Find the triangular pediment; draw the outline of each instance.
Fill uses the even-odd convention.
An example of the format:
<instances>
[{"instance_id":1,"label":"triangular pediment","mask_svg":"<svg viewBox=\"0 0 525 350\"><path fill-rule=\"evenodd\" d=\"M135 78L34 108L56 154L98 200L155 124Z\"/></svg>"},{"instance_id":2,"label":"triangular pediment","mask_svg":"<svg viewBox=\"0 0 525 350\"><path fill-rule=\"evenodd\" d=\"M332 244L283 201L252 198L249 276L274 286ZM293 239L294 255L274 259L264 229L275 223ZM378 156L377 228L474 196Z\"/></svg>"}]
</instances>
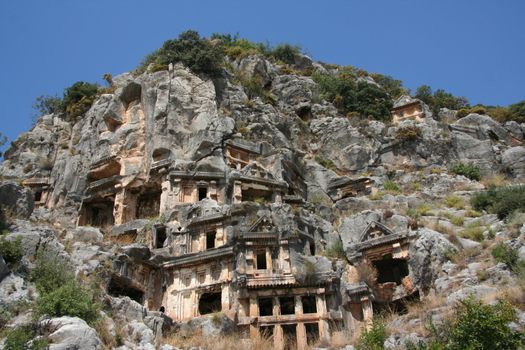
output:
<instances>
[{"instance_id":1,"label":"triangular pediment","mask_svg":"<svg viewBox=\"0 0 525 350\"><path fill-rule=\"evenodd\" d=\"M271 218L267 216L262 216L251 226L248 232L270 232L274 231L275 227Z\"/></svg>"},{"instance_id":2,"label":"triangular pediment","mask_svg":"<svg viewBox=\"0 0 525 350\"><path fill-rule=\"evenodd\" d=\"M360 243L361 243L379 238L389 235L391 235L394 233L389 228L382 224L376 221L371 221L368 225L363 231L360 237Z\"/></svg>"}]
</instances>

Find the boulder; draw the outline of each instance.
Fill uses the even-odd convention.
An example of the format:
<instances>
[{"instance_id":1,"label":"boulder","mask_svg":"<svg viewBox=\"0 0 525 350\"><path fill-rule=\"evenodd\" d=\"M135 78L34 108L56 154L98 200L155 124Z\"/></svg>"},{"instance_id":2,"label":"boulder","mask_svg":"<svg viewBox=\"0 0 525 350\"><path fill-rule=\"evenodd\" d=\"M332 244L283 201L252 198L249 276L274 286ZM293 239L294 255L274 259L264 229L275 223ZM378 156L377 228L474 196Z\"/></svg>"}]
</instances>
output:
<instances>
[{"instance_id":1,"label":"boulder","mask_svg":"<svg viewBox=\"0 0 525 350\"><path fill-rule=\"evenodd\" d=\"M0 208L3 215L13 215L17 217L26 219L29 218L34 208L34 196L31 190L18 185L14 183L4 183L0 185Z\"/></svg>"},{"instance_id":2,"label":"boulder","mask_svg":"<svg viewBox=\"0 0 525 350\"><path fill-rule=\"evenodd\" d=\"M521 146L513 147L506 150L502 155L502 164L505 169L513 176L517 178L521 178L525 176L525 147Z\"/></svg>"},{"instance_id":3,"label":"boulder","mask_svg":"<svg viewBox=\"0 0 525 350\"><path fill-rule=\"evenodd\" d=\"M73 232L69 231L65 238L65 239L69 241L76 242L93 243L102 241L104 236L103 235L99 228L93 227L83 226L79 226Z\"/></svg>"},{"instance_id":4,"label":"boulder","mask_svg":"<svg viewBox=\"0 0 525 350\"><path fill-rule=\"evenodd\" d=\"M432 283L438 276L441 270L442 264L446 261L445 252L458 250L440 233L426 228L418 229L418 238L411 244L409 254L409 266L414 284L420 288L424 292L428 291Z\"/></svg>"},{"instance_id":5,"label":"boulder","mask_svg":"<svg viewBox=\"0 0 525 350\"><path fill-rule=\"evenodd\" d=\"M44 332L49 334L48 338L50 342L49 350L67 350L71 349L80 350L92 350L103 349L103 345L95 330L88 325L85 321L77 317L71 317L66 316L58 318L46 319L40 322L40 326Z\"/></svg>"},{"instance_id":6,"label":"boulder","mask_svg":"<svg viewBox=\"0 0 525 350\"><path fill-rule=\"evenodd\" d=\"M515 121L509 121L504 124L505 129L512 135L512 137L520 141L523 140L524 136L521 126Z\"/></svg>"},{"instance_id":7,"label":"boulder","mask_svg":"<svg viewBox=\"0 0 525 350\"><path fill-rule=\"evenodd\" d=\"M184 336L188 336L194 334L201 334L205 337L214 336L218 336L230 334L235 330L235 322L223 314L219 313L208 316L203 316L194 318L188 322L181 324L180 332Z\"/></svg>"},{"instance_id":8,"label":"boulder","mask_svg":"<svg viewBox=\"0 0 525 350\"><path fill-rule=\"evenodd\" d=\"M508 131L504 127L489 116L487 115L483 115L472 113L462 118L455 123L451 125L456 126L454 125L470 127L477 130L477 137L481 139L494 139L502 142L509 143L510 139Z\"/></svg>"}]
</instances>

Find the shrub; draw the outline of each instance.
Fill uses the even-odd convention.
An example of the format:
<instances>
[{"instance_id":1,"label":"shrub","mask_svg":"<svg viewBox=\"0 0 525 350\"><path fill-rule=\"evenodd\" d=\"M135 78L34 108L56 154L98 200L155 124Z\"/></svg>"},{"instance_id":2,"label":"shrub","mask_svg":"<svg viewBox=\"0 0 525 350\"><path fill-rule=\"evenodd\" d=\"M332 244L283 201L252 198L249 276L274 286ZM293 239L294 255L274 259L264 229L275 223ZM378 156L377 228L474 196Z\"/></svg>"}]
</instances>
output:
<instances>
[{"instance_id":1,"label":"shrub","mask_svg":"<svg viewBox=\"0 0 525 350\"><path fill-rule=\"evenodd\" d=\"M509 350L514 349L521 349L524 344L524 333L519 331L514 331L509 327L509 323L516 321L516 314L512 306L507 301L500 301L493 305L487 305L475 300L471 298L461 303L452 317L439 326L430 323L431 337L424 343L420 343L417 347L412 344L407 345L407 349L434 350L495 349Z\"/></svg>"},{"instance_id":2,"label":"shrub","mask_svg":"<svg viewBox=\"0 0 525 350\"><path fill-rule=\"evenodd\" d=\"M519 259L519 255L517 250L507 244L500 242L494 246L491 252L492 255L497 262L505 263L511 268L517 265Z\"/></svg>"},{"instance_id":3,"label":"shrub","mask_svg":"<svg viewBox=\"0 0 525 350\"><path fill-rule=\"evenodd\" d=\"M21 238L19 237L13 240L8 240L2 237L0 240L0 255L4 258L5 262L11 265L17 263L22 259L23 255L23 251L21 243Z\"/></svg>"},{"instance_id":4,"label":"shrub","mask_svg":"<svg viewBox=\"0 0 525 350\"><path fill-rule=\"evenodd\" d=\"M47 339L43 338L31 342L31 345L25 345L35 337L35 331L29 326L24 327L19 327L9 331L8 332L5 340L4 347L5 350L43 350L48 348L48 343Z\"/></svg>"},{"instance_id":5,"label":"shrub","mask_svg":"<svg viewBox=\"0 0 525 350\"><path fill-rule=\"evenodd\" d=\"M460 216L455 216L453 215L450 219L451 223L455 225L456 226L463 226L464 222L464 217Z\"/></svg>"},{"instance_id":6,"label":"shrub","mask_svg":"<svg viewBox=\"0 0 525 350\"><path fill-rule=\"evenodd\" d=\"M300 47L297 46L293 46L289 44L281 44L270 50L268 55L279 61L282 61L283 63L292 64L295 62L295 56L300 53Z\"/></svg>"},{"instance_id":7,"label":"shrub","mask_svg":"<svg viewBox=\"0 0 525 350\"><path fill-rule=\"evenodd\" d=\"M468 100L463 97L457 97L446 91L442 89L439 89L433 92L431 87L427 85L422 85L416 90L415 97L421 100L427 104L432 110L436 116L441 108L446 108L454 110L459 110L469 106Z\"/></svg>"},{"instance_id":8,"label":"shrub","mask_svg":"<svg viewBox=\"0 0 525 350\"><path fill-rule=\"evenodd\" d=\"M36 310L38 315L48 315L53 317L68 316L74 316L82 318L88 323L92 323L96 321L98 316L99 305L94 302L92 293L83 287L76 281L73 273L66 263L48 255L38 255L35 264L35 268L31 271L30 278L35 284L40 296L36 304Z\"/></svg>"},{"instance_id":9,"label":"shrub","mask_svg":"<svg viewBox=\"0 0 525 350\"><path fill-rule=\"evenodd\" d=\"M338 169L337 168L335 164L332 160L324 158L320 156L316 156L315 159L315 161L321 165L326 168L334 171Z\"/></svg>"},{"instance_id":10,"label":"shrub","mask_svg":"<svg viewBox=\"0 0 525 350\"><path fill-rule=\"evenodd\" d=\"M385 349L383 345L389 335L384 324L382 321L376 319L369 330L364 329L357 341L355 345L356 350L380 350Z\"/></svg>"},{"instance_id":11,"label":"shrub","mask_svg":"<svg viewBox=\"0 0 525 350\"><path fill-rule=\"evenodd\" d=\"M324 255L329 258L336 258L345 259L346 257L346 253L342 242L339 238L338 240L325 250Z\"/></svg>"},{"instance_id":12,"label":"shrub","mask_svg":"<svg viewBox=\"0 0 525 350\"><path fill-rule=\"evenodd\" d=\"M461 237L476 241L482 241L484 238L483 234L484 230L484 228L479 226L470 226L463 230L460 234Z\"/></svg>"},{"instance_id":13,"label":"shrub","mask_svg":"<svg viewBox=\"0 0 525 350\"><path fill-rule=\"evenodd\" d=\"M41 115L45 115L60 112L62 111L62 99L57 96L41 95L36 98L34 104L33 102L32 108L37 111Z\"/></svg>"},{"instance_id":14,"label":"shrub","mask_svg":"<svg viewBox=\"0 0 525 350\"><path fill-rule=\"evenodd\" d=\"M481 178L480 170L479 167L472 164L459 163L455 163L451 168L451 172L457 175L461 175L473 180L479 181Z\"/></svg>"},{"instance_id":15,"label":"shrub","mask_svg":"<svg viewBox=\"0 0 525 350\"><path fill-rule=\"evenodd\" d=\"M383 184L384 190L393 193L400 193L401 191L401 189L398 184L390 180L386 180Z\"/></svg>"},{"instance_id":16,"label":"shrub","mask_svg":"<svg viewBox=\"0 0 525 350\"><path fill-rule=\"evenodd\" d=\"M471 108L470 113L480 114L483 115L487 114L487 111L485 107L480 105L478 105Z\"/></svg>"},{"instance_id":17,"label":"shrub","mask_svg":"<svg viewBox=\"0 0 525 350\"><path fill-rule=\"evenodd\" d=\"M319 87L322 98L334 104L343 114L347 114L351 112L357 112L361 115L366 117L370 116L377 120L390 120L390 110L392 106L392 101L386 92L381 88L375 85L364 82L357 82L354 71L341 70L337 76L327 75L329 74L314 73L312 77Z\"/></svg>"},{"instance_id":18,"label":"shrub","mask_svg":"<svg viewBox=\"0 0 525 350\"><path fill-rule=\"evenodd\" d=\"M458 110L455 116L459 119L465 117L471 113L470 111L471 110L466 108L462 108Z\"/></svg>"},{"instance_id":19,"label":"shrub","mask_svg":"<svg viewBox=\"0 0 525 350\"><path fill-rule=\"evenodd\" d=\"M449 195L444 198L444 202L447 207L452 208L459 209L463 209L465 206L465 202L463 198L459 196L455 195Z\"/></svg>"},{"instance_id":20,"label":"shrub","mask_svg":"<svg viewBox=\"0 0 525 350\"><path fill-rule=\"evenodd\" d=\"M73 280L48 293L41 295L37 302L37 313L40 315L48 315L52 317L70 316L82 318L87 322L91 324L97 320L99 306L93 302L93 294L81 286L77 282Z\"/></svg>"},{"instance_id":21,"label":"shrub","mask_svg":"<svg viewBox=\"0 0 525 350\"><path fill-rule=\"evenodd\" d=\"M87 112L97 96L99 87L97 84L88 83L88 82L79 81L65 89L62 104L62 108L67 114L68 118L73 120L77 117Z\"/></svg>"},{"instance_id":22,"label":"shrub","mask_svg":"<svg viewBox=\"0 0 525 350\"><path fill-rule=\"evenodd\" d=\"M518 185L516 186L496 187L492 187L485 191L474 194L471 198L471 204L474 209L479 211L483 210L487 210L498 215L499 219L504 219L516 211L523 210L525 209L525 185Z\"/></svg>"},{"instance_id":23,"label":"shrub","mask_svg":"<svg viewBox=\"0 0 525 350\"><path fill-rule=\"evenodd\" d=\"M136 72L141 73L152 63L157 65L166 66L171 63L182 63L196 73L203 73L212 76L218 75L223 61L224 53L223 49L221 45L215 45L209 40L200 37L199 33L195 31L189 30L182 33L175 39L165 41L161 48L146 56L140 65Z\"/></svg>"},{"instance_id":24,"label":"shrub","mask_svg":"<svg viewBox=\"0 0 525 350\"><path fill-rule=\"evenodd\" d=\"M30 273L30 280L34 282L38 292L42 294L49 293L74 280L74 275L70 267L64 262L52 256L44 254L39 254L35 262L35 266Z\"/></svg>"},{"instance_id":25,"label":"shrub","mask_svg":"<svg viewBox=\"0 0 525 350\"><path fill-rule=\"evenodd\" d=\"M407 125L409 126L400 127L396 130L395 134L395 138L400 141L405 142L414 141L420 138L422 133L420 128L416 126L412 125Z\"/></svg>"},{"instance_id":26,"label":"shrub","mask_svg":"<svg viewBox=\"0 0 525 350\"><path fill-rule=\"evenodd\" d=\"M524 345L521 333L512 331L508 325L511 322L516 320L516 315L514 310L508 302L501 301L494 305L485 305L480 302L471 299L464 302L458 309L454 319L451 324L448 340L447 349L516 349Z\"/></svg>"}]
</instances>

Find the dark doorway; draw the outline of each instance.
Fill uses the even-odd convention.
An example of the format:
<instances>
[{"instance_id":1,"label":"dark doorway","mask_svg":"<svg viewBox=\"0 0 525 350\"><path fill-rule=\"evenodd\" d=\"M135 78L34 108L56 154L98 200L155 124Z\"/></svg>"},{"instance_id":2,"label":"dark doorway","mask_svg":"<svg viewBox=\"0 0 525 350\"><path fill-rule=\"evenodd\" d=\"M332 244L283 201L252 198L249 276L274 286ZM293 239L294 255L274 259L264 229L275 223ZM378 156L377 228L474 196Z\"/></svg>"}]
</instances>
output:
<instances>
[{"instance_id":1,"label":"dark doorway","mask_svg":"<svg viewBox=\"0 0 525 350\"><path fill-rule=\"evenodd\" d=\"M310 255L313 256L315 256L315 243L310 241L309 244Z\"/></svg>"},{"instance_id":2,"label":"dark doorway","mask_svg":"<svg viewBox=\"0 0 525 350\"><path fill-rule=\"evenodd\" d=\"M84 205L85 209L85 216L81 217L82 225L89 225L102 228L109 226L114 224L114 218L113 214L114 204L114 198L110 197L105 199L97 201L85 203Z\"/></svg>"},{"instance_id":3,"label":"dark doorway","mask_svg":"<svg viewBox=\"0 0 525 350\"><path fill-rule=\"evenodd\" d=\"M378 270L378 274L377 283L395 282L397 285L401 285L401 280L409 274L407 260L401 259L393 259L391 255L387 255L380 260L373 261L373 266Z\"/></svg>"},{"instance_id":4,"label":"dark doorway","mask_svg":"<svg viewBox=\"0 0 525 350\"><path fill-rule=\"evenodd\" d=\"M37 190L34 195L34 201L36 202L40 202L42 197L42 191L38 190Z\"/></svg>"},{"instance_id":5,"label":"dark doorway","mask_svg":"<svg viewBox=\"0 0 525 350\"><path fill-rule=\"evenodd\" d=\"M198 190L198 200L200 201L206 198L207 198L207 188L205 187L199 187Z\"/></svg>"},{"instance_id":6,"label":"dark doorway","mask_svg":"<svg viewBox=\"0 0 525 350\"><path fill-rule=\"evenodd\" d=\"M157 227L155 231L156 231L156 243L155 247L158 248L156 249L163 248L167 237L166 232L166 228L164 227Z\"/></svg>"},{"instance_id":7,"label":"dark doorway","mask_svg":"<svg viewBox=\"0 0 525 350\"><path fill-rule=\"evenodd\" d=\"M200 296L199 301L199 305L198 307L200 315L203 315L221 311L221 292L215 292L211 293L205 293Z\"/></svg>"},{"instance_id":8,"label":"dark doorway","mask_svg":"<svg viewBox=\"0 0 525 350\"><path fill-rule=\"evenodd\" d=\"M109 294L116 297L127 296L133 300L138 302L142 304L144 300L144 292L138 289L131 286L120 278L116 277L112 277L108 286L107 290Z\"/></svg>"},{"instance_id":9,"label":"dark doorway","mask_svg":"<svg viewBox=\"0 0 525 350\"><path fill-rule=\"evenodd\" d=\"M296 331L297 326L296 324L293 324L289 325L282 325L284 340L285 346L285 350L289 350L296 349L297 341L297 329Z\"/></svg>"},{"instance_id":10,"label":"dark doorway","mask_svg":"<svg viewBox=\"0 0 525 350\"><path fill-rule=\"evenodd\" d=\"M267 269L266 258L266 252L264 251L259 251L261 252L257 252L256 259L257 259L256 264L257 270L265 270Z\"/></svg>"},{"instance_id":11,"label":"dark doorway","mask_svg":"<svg viewBox=\"0 0 525 350\"><path fill-rule=\"evenodd\" d=\"M136 218L138 219L158 217L160 210L160 203L161 191L158 192L152 192L143 194L139 196L137 203L137 211Z\"/></svg>"},{"instance_id":12,"label":"dark doorway","mask_svg":"<svg viewBox=\"0 0 525 350\"><path fill-rule=\"evenodd\" d=\"M303 313L317 313L316 298L315 296L304 296L300 299L302 299L303 311Z\"/></svg>"},{"instance_id":13,"label":"dark doorway","mask_svg":"<svg viewBox=\"0 0 525 350\"><path fill-rule=\"evenodd\" d=\"M305 325L307 340L307 344L309 345L313 345L318 341L319 337L319 327L318 323L306 323Z\"/></svg>"},{"instance_id":14,"label":"dark doorway","mask_svg":"<svg viewBox=\"0 0 525 350\"><path fill-rule=\"evenodd\" d=\"M294 297L280 297L279 299L280 305L281 315L294 314L295 314L295 306Z\"/></svg>"},{"instance_id":15,"label":"dark doorway","mask_svg":"<svg viewBox=\"0 0 525 350\"><path fill-rule=\"evenodd\" d=\"M272 298L259 298L258 300L259 312L259 316L272 316L273 314L273 305Z\"/></svg>"},{"instance_id":16,"label":"dark doorway","mask_svg":"<svg viewBox=\"0 0 525 350\"><path fill-rule=\"evenodd\" d=\"M210 249L215 247L216 233L215 231L211 231L206 233L206 249Z\"/></svg>"}]
</instances>

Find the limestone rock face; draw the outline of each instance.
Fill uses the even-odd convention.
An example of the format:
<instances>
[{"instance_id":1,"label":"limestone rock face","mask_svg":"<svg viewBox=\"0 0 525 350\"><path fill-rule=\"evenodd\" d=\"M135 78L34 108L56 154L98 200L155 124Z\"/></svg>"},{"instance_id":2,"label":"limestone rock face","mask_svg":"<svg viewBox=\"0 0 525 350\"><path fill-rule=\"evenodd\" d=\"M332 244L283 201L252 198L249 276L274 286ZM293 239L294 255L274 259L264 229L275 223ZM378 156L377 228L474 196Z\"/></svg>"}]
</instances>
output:
<instances>
[{"instance_id":1,"label":"limestone rock face","mask_svg":"<svg viewBox=\"0 0 525 350\"><path fill-rule=\"evenodd\" d=\"M518 178L523 178L525 175L525 147L521 146L513 147L506 150L502 155L502 164L505 169L512 175Z\"/></svg>"},{"instance_id":2,"label":"limestone rock face","mask_svg":"<svg viewBox=\"0 0 525 350\"><path fill-rule=\"evenodd\" d=\"M0 185L0 207L4 215L8 214L27 219L31 214L34 208L34 204L33 193L28 189L20 186L14 183L4 183Z\"/></svg>"},{"instance_id":3,"label":"limestone rock face","mask_svg":"<svg viewBox=\"0 0 525 350\"><path fill-rule=\"evenodd\" d=\"M63 317L50 319L40 322L40 326L47 332L49 332L48 338L51 343L49 348L55 350L77 349L80 350L90 350L103 349L103 345L95 330L87 325L85 321L76 317L69 317L65 316Z\"/></svg>"},{"instance_id":4,"label":"limestone rock face","mask_svg":"<svg viewBox=\"0 0 525 350\"><path fill-rule=\"evenodd\" d=\"M516 284L516 274L508 265L476 260L487 245L465 238L468 229L479 228L487 241L493 235L505 241L523 257L525 227L518 217L511 226L490 213L473 211L468 198L485 187L484 183L451 173L450 166L458 162L478 165L483 176L504 173L511 181L525 176L524 124L509 121L503 125L485 115L471 114L456 121L457 111L442 109L436 117L423 102L405 95L395 107L407 108L390 123L340 111L337 97L333 103L325 99L311 72L336 75L342 68L312 61L308 56L295 54L287 64L257 55L226 59L223 69L215 77L197 74L178 62L156 72L124 73L114 77L112 86L99 94L88 111L73 121L60 114L42 116L31 130L17 138L5 153L0 169L1 241L20 242L23 257L8 267L0 255L0 312L38 298L38 293L28 277L36 258L41 252L68 263L80 281L99 284L106 332L120 341L117 349L173 349L161 341L171 331L183 336L223 337L241 328L248 336L273 326L275 343L283 342L286 334L297 333L298 348L306 348L310 334L318 332L322 344L341 327L355 335L372 320L375 310L400 304L417 296L457 303L472 293L481 299L490 297L498 286ZM39 336L49 334L50 349L99 349L118 346L78 318L62 317L40 320ZM393 333L384 344L386 348L402 348L407 341L419 341L425 335L413 333L427 321L421 315L397 316L389 326L406 330ZM381 80L359 73L355 80L381 89ZM446 306L431 306L432 321L443 319ZM28 323L32 316L30 310L13 318L12 325Z\"/></svg>"},{"instance_id":5,"label":"limestone rock face","mask_svg":"<svg viewBox=\"0 0 525 350\"><path fill-rule=\"evenodd\" d=\"M446 252L449 251L453 252L457 250L443 235L435 231L425 228L419 230L417 239L410 248L410 255L409 264L413 277L413 282L424 290L428 289L433 281L437 278L441 270L441 265L446 261Z\"/></svg>"}]
</instances>

